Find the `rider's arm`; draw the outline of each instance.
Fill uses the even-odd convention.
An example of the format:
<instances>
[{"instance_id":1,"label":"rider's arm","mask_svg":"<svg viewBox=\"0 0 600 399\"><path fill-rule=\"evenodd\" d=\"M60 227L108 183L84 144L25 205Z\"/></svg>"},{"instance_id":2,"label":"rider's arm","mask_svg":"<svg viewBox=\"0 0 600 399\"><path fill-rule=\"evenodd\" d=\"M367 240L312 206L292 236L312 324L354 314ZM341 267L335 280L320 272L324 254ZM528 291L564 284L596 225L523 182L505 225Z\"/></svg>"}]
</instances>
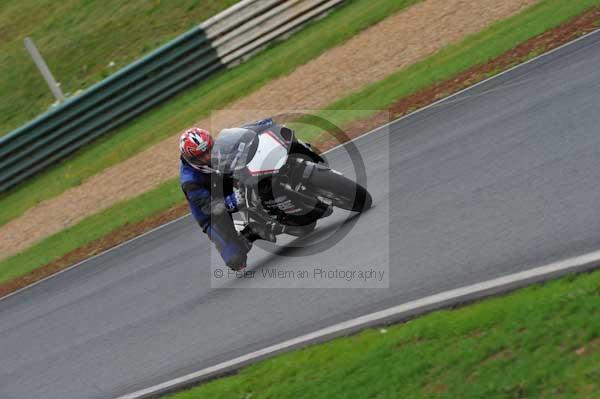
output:
<instances>
[{"instance_id":1,"label":"rider's arm","mask_svg":"<svg viewBox=\"0 0 600 399\"><path fill-rule=\"evenodd\" d=\"M203 185L195 181L187 181L182 183L182 189L188 201L193 204L197 207L206 215L211 215L211 195L210 191L206 189Z\"/></svg>"},{"instance_id":2,"label":"rider's arm","mask_svg":"<svg viewBox=\"0 0 600 399\"><path fill-rule=\"evenodd\" d=\"M224 213L225 211L232 212L236 212L241 204L240 196L239 192L235 191L223 198L211 198L211 193L200 185L193 182L188 182L181 185L187 199L199 208L205 214L219 215Z\"/></svg>"},{"instance_id":3,"label":"rider's arm","mask_svg":"<svg viewBox=\"0 0 600 399\"><path fill-rule=\"evenodd\" d=\"M180 168L180 177L181 187L184 194L189 203L194 216L204 229L210 224L211 206L212 197L211 195L210 176L204 174L194 169L182 161Z\"/></svg>"},{"instance_id":4,"label":"rider's arm","mask_svg":"<svg viewBox=\"0 0 600 399\"><path fill-rule=\"evenodd\" d=\"M218 195L218 190L212 188L211 176L207 174L201 173L182 166L181 185L183 191L188 201L201 211L205 216L214 215L220 215L226 212L233 212L237 211L240 204L240 195L233 190L231 179L224 180L223 184L225 193Z\"/></svg>"}]
</instances>

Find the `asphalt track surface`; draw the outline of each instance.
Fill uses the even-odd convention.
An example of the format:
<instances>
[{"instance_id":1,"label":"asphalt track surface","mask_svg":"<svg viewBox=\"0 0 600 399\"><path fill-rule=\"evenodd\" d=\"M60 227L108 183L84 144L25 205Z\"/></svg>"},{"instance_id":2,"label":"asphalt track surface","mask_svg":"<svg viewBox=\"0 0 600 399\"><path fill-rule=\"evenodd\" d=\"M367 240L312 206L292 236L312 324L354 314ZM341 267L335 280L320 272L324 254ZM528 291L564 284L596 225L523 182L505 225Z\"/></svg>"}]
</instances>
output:
<instances>
[{"instance_id":1,"label":"asphalt track surface","mask_svg":"<svg viewBox=\"0 0 600 399\"><path fill-rule=\"evenodd\" d=\"M248 289L249 280L239 279L211 283L209 246L190 217L181 219L33 287L0 301L0 399L39 397L69 399L114 397L147 387L326 326L390 306L600 249L600 67L600 34L593 34L582 40L355 141L366 166L369 188L374 197L375 208L361 216L342 242L319 254L282 258L255 248L249 262L259 270L273 266L291 270L309 266L389 265L389 288L289 288L306 281L286 281L288 288ZM351 174L351 166L342 148L328 154L328 159L336 168ZM338 212L319 226L321 234L333 230L346 214ZM303 255L302 248L293 253Z\"/></svg>"}]
</instances>

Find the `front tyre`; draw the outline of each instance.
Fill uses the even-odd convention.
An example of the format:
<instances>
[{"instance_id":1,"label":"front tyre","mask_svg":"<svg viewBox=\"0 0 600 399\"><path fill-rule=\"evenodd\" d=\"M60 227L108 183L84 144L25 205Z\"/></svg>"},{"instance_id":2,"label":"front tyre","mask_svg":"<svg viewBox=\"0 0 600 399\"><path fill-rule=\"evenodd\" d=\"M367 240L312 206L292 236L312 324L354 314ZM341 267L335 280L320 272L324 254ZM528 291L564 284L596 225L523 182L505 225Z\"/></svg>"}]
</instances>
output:
<instances>
[{"instance_id":1,"label":"front tyre","mask_svg":"<svg viewBox=\"0 0 600 399\"><path fill-rule=\"evenodd\" d=\"M311 164L312 170L306 181L307 186L312 194L330 200L333 205L339 208L356 212L361 212L369 209L372 205L372 198L370 194L364 187L339 173L321 165Z\"/></svg>"}]
</instances>

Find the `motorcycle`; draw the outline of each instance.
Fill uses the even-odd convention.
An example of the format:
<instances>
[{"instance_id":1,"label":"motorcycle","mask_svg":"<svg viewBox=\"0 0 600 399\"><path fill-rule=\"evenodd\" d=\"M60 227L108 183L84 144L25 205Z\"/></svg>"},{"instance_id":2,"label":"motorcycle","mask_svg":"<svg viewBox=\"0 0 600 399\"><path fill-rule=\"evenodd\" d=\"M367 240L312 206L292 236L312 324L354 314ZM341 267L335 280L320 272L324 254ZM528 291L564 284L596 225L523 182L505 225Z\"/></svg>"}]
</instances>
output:
<instances>
[{"instance_id":1,"label":"motorcycle","mask_svg":"<svg viewBox=\"0 0 600 399\"><path fill-rule=\"evenodd\" d=\"M252 231L258 232L259 238L275 242L276 236L283 233L301 237L311 232L316 226L317 220L329 216L335 207L354 212L363 212L372 206L372 196L364 187L330 168L325 159L314 150L311 145L297 139L292 129L275 123L270 118L252 124L248 124L241 127L222 130L215 140L212 152L211 166L221 184L220 190L227 191L233 187L240 195L242 204L238 207L241 219L235 222L236 229L243 234L248 231L247 226L253 226Z\"/></svg>"}]
</instances>

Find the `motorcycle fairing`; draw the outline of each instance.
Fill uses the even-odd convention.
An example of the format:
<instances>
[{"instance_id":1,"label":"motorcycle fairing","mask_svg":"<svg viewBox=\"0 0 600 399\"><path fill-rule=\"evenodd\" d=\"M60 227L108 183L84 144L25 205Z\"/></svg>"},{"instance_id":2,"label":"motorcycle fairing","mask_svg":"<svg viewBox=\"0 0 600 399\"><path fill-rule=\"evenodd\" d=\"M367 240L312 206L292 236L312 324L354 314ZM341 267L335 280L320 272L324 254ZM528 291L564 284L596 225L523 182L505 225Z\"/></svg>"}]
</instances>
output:
<instances>
[{"instance_id":1,"label":"motorcycle fairing","mask_svg":"<svg viewBox=\"0 0 600 399\"><path fill-rule=\"evenodd\" d=\"M258 146L254 155L250 161L246 166L249 173L253 176L278 173L280 169L284 166L287 161L288 155L288 148L272 131L268 130L258 135Z\"/></svg>"}]
</instances>

